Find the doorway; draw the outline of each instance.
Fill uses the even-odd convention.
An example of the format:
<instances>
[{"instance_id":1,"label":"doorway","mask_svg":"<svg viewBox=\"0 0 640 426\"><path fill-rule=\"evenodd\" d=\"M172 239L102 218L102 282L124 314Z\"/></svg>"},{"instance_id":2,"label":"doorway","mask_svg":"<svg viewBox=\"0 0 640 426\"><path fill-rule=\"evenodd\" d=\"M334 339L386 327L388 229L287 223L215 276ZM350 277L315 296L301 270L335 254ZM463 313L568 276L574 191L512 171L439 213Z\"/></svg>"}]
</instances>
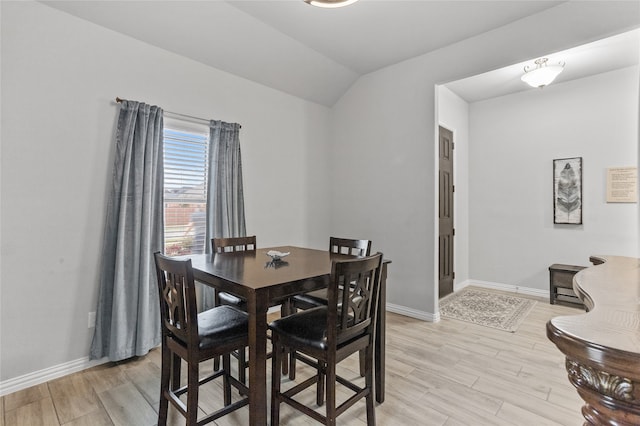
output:
<instances>
[{"instance_id":1,"label":"doorway","mask_svg":"<svg viewBox=\"0 0 640 426\"><path fill-rule=\"evenodd\" d=\"M439 285L439 299L453 292L453 286L455 277L454 266L454 238L455 234L454 223L454 192L455 190L453 182L453 153L454 147L453 132L441 126L439 126L439 201L439 251L438 255Z\"/></svg>"}]
</instances>

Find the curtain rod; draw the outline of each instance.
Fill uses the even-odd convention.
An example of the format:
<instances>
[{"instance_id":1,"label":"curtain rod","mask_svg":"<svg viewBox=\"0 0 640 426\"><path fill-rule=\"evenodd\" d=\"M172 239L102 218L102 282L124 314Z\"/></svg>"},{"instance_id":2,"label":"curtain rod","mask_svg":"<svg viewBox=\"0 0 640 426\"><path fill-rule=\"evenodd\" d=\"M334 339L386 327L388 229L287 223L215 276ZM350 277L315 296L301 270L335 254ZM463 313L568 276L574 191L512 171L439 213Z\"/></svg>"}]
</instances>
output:
<instances>
[{"instance_id":1,"label":"curtain rod","mask_svg":"<svg viewBox=\"0 0 640 426\"><path fill-rule=\"evenodd\" d=\"M206 124L209 125L211 120L209 120L202 118L173 112L164 110L164 112L177 117L177 118L181 118L186 119L195 120ZM116 96L115 102L120 103L126 100L121 98L117 97Z\"/></svg>"}]
</instances>

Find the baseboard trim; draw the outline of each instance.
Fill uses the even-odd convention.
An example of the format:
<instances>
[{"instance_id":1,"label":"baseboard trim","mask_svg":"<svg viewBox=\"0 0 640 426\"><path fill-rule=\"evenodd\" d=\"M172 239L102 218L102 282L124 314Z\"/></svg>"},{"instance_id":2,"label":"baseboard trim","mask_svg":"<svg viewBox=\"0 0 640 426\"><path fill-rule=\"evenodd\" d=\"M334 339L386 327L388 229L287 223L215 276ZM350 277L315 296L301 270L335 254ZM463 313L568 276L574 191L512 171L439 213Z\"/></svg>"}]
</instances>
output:
<instances>
[{"instance_id":1,"label":"baseboard trim","mask_svg":"<svg viewBox=\"0 0 640 426\"><path fill-rule=\"evenodd\" d=\"M52 380L77 372L108 362L108 358L104 358L97 360L91 360L87 357L86 357L27 374L0 382L0 396L2 396L21 390Z\"/></svg>"},{"instance_id":2,"label":"baseboard trim","mask_svg":"<svg viewBox=\"0 0 640 426\"><path fill-rule=\"evenodd\" d=\"M549 291L538 289L513 285L470 279L458 283L454 283L454 292L459 291L468 286L473 286L521 294L544 299L549 299ZM386 307L387 311L414 318L429 322L436 322L440 321L440 313L431 313L417 310L400 305L392 304L387 303Z\"/></svg>"},{"instance_id":3,"label":"baseboard trim","mask_svg":"<svg viewBox=\"0 0 640 426\"><path fill-rule=\"evenodd\" d=\"M399 305L387 303L386 308L387 311L410 317L429 322L437 322L441 319L439 313L434 314L429 312L421 311Z\"/></svg>"},{"instance_id":4,"label":"baseboard trim","mask_svg":"<svg viewBox=\"0 0 640 426\"><path fill-rule=\"evenodd\" d=\"M472 284L470 280L465 280L465 281L458 283L454 282L453 291L456 292Z\"/></svg>"},{"instance_id":5,"label":"baseboard trim","mask_svg":"<svg viewBox=\"0 0 640 426\"><path fill-rule=\"evenodd\" d=\"M0 397L24 389L108 362L108 358L104 358L97 360L91 360L87 357L78 359L0 382ZM454 291L458 291L470 285L509 292L524 294L531 296L548 299L550 291L512 285L471 279L454 285ZM400 305L387 303L386 310L390 312L429 322L436 322L440 321L440 316L439 312L435 314L410 308ZM269 313L278 311L279 307L271 307Z\"/></svg>"},{"instance_id":6,"label":"baseboard trim","mask_svg":"<svg viewBox=\"0 0 640 426\"><path fill-rule=\"evenodd\" d=\"M458 290L470 285L491 289L509 292L522 294L545 299L549 299L549 290L538 289L507 284L484 281L476 280L466 280L463 284Z\"/></svg>"}]
</instances>

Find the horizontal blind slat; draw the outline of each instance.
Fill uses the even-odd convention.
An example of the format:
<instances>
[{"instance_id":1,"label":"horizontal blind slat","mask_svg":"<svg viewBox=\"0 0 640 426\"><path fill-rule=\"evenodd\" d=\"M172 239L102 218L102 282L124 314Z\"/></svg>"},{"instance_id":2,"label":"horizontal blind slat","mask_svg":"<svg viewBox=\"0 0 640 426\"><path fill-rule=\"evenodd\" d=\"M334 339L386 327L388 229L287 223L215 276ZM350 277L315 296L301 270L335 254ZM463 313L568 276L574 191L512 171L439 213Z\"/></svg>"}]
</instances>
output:
<instances>
[{"instance_id":1,"label":"horizontal blind slat","mask_svg":"<svg viewBox=\"0 0 640 426\"><path fill-rule=\"evenodd\" d=\"M208 169L207 165L208 147L208 136L165 128L164 133L164 193L165 227L165 253L169 255L180 255L196 253L202 253L204 249L204 232L206 224L207 180Z\"/></svg>"}]
</instances>

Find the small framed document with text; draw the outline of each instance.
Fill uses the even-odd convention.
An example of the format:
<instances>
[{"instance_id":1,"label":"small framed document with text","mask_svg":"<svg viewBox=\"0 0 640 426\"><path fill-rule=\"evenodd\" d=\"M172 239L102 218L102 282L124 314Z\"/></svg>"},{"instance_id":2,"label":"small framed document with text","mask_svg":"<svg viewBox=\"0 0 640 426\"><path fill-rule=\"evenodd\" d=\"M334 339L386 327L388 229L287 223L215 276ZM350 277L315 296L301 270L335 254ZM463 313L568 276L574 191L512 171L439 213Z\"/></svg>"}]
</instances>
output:
<instances>
[{"instance_id":1,"label":"small framed document with text","mask_svg":"<svg viewBox=\"0 0 640 426\"><path fill-rule=\"evenodd\" d=\"M607 169L607 186L606 201L610 203L637 203L638 199L637 172L637 167L616 167Z\"/></svg>"}]
</instances>

